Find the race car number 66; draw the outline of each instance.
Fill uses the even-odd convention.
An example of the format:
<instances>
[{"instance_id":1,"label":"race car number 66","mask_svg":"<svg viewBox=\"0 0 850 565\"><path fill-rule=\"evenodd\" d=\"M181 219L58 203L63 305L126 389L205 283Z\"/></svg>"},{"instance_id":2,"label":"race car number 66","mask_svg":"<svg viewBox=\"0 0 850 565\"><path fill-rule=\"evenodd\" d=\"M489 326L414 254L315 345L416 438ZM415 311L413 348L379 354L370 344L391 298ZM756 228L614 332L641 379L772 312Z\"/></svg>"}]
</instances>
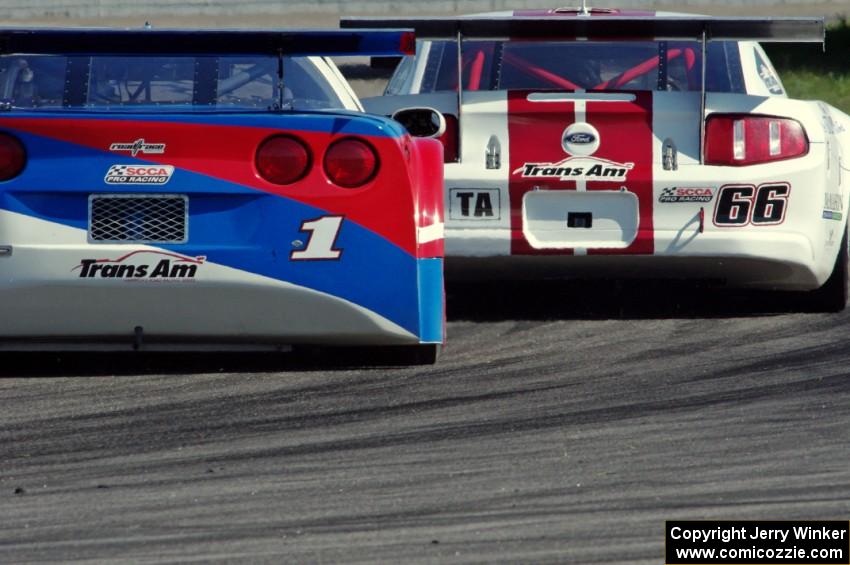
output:
<instances>
[{"instance_id":1,"label":"race car number 66","mask_svg":"<svg viewBox=\"0 0 850 565\"><path fill-rule=\"evenodd\" d=\"M307 241L302 249L293 250L290 255L291 260L309 261L322 260L339 260L343 250L336 248L336 242L344 217L340 216L325 216L316 219L303 221L298 231L309 233Z\"/></svg>"}]
</instances>

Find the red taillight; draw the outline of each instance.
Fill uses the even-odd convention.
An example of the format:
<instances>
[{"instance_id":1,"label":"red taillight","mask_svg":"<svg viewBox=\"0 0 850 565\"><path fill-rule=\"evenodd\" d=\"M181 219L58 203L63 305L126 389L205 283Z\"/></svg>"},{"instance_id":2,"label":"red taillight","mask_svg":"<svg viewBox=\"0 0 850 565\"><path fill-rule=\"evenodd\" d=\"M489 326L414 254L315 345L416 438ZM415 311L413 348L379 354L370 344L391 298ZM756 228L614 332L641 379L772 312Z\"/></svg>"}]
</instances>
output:
<instances>
[{"instance_id":1,"label":"red taillight","mask_svg":"<svg viewBox=\"0 0 850 565\"><path fill-rule=\"evenodd\" d=\"M261 177L274 184L284 185L293 183L304 177L309 172L311 161L311 153L305 144L296 138L288 136L275 136L267 139L258 147L256 155L256 168Z\"/></svg>"},{"instance_id":2,"label":"red taillight","mask_svg":"<svg viewBox=\"0 0 850 565\"><path fill-rule=\"evenodd\" d=\"M0 133L0 181L8 180L18 175L23 169L26 162L26 154L22 144L18 139L8 134Z\"/></svg>"},{"instance_id":3,"label":"red taillight","mask_svg":"<svg viewBox=\"0 0 850 565\"><path fill-rule=\"evenodd\" d=\"M800 123L792 119L765 116L731 115L711 115L706 122L705 156L706 165L743 166L795 158L808 153L809 145L805 131Z\"/></svg>"},{"instance_id":4,"label":"red taillight","mask_svg":"<svg viewBox=\"0 0 850 565\"><path fill-rule=\"evenodd\" d=\"M335 184L345 188L355 188L363 185L375 177L378 169L378 158L374 149L366 142L352 138L346 138L337 141L330 145L325 154L324 163L324 168L328 178Z\"/></svg>"},{"instance_id":5,"label":"red taillight","mask_svg":"<svg viewBox=\"0 0 850 565\"><path fill-rule=\"evenodd\" d=\"M449 114L444 115L446 123L446 128L444 133L437 139L443 144L444 152L444 163L454 163L458 161L459 132L458 129L458 120L456 116Z\"/></svg>"}]
</instances>

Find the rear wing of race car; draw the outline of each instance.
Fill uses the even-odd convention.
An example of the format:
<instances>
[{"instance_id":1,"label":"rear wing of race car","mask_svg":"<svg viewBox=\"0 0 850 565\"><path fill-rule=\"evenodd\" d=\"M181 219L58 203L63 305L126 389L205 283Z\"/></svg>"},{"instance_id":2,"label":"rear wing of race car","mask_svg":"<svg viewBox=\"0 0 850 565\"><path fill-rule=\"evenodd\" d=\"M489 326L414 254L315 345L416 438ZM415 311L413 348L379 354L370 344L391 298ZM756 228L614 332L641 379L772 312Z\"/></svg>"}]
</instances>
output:
<instances>
[{"instance_id":1,"label":"rear wing of race car","mask_svg":"<svg viewBox=\"0 0 850 565\"><path fill-rule=\"evenodd\" d=\"M418 38L452 40L458 43L458 85L462 85L462 42L466 39L489 40L634 41L662 41L673 40L700 41L702 48L700 159L704 163L704 136L706 101L707 43L713 41L753 41L766 42L825 43L825 27L823 18L778 17L774 18L753 17L663 16L617 16L591 17L587 15L567 16L465 16L452 18L434 17L412 18L383 18L361 17L344 18L340 20L340 28L366 27L371 28L413 28ZM462 88L458 87L458 121L462 112ZM659 72L663 71L665 57L659 56Z\"/></svg>"},{"instance_id":2,"label":"rear wing of race car","mask_svg":"<svg viewBox=\"0 0 850 565\"><path fill-rule=\"evenodd\" d=\"M473 38L478 39L577 39L597 41L677 40L700 40L704 36L707 41L728 40L754 40L764 42L823 42L825 30L823 18L743 18L696 16L628 16L583 17L579 16L481 16L451 18L435 17L409 18L383 18L361 17L344 18L339 21L342 28L381 28L394 27L413 28L419 38L438 39Z\"/></svg>"},{"instance_id":3,"label":"rear wing of race car","mask_svg":"<svg viewBox=\"0 0 850 565\"><path fill-rule=\"evenodd\" d=\"M373 30L360 29L330 30L208 29L156 29L147 27L134 29L81 28L0 28L0 55L15 54L112 55L116 56L219 55L343 56L352 55L366 55L387 56L413 54L415 50L415 35L411 29L390 29L386 26Z\"/></svg>"},{"instance_id":4,"label":"rear wing of race car","mask_svg":"<svg viewBox=\"0 0 850 565\"><path fill-rule=\"evenodd\" d=\"M83 57L100 55L149 57L160 56L238 56L261 55L277 57L277 91L280 97L275 108L284 109L284 56L337 56L360 55L391 56L415 54L415 33L411 30L386 29L374 30L280 30L258 29L154 29L147 25L143 28L131 29L84 28L0 28L0 56L13 54L78 56Z\"/></svg>"}]
</instances>

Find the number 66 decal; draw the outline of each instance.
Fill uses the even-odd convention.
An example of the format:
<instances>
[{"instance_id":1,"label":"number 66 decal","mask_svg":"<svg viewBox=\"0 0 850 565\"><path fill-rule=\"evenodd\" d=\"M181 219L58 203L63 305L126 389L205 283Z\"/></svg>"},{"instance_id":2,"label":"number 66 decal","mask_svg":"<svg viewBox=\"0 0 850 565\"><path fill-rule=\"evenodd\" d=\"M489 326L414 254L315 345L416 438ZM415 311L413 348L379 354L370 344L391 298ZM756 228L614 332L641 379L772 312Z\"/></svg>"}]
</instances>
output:
<instances>
[{"instance_id":1,"label":"number 66 decal","mask_svg":"<svg viewBox=\"0 0 850 565\"><path fill-rule=\"evenodd\" d=\"M343 250L336 248L336 242L344 217L340 216L324 216L311 220L303 221L298 231L310 232L305 245L298 241L293 243L302 249L293 250L290 255L291 260L309 261L322 260L339 260Z\"/></svg>"},{"instance_id":2,"label":"number 66 decal","mask_svg":"<svg viewBox=\"0 0 850 565\"><path fill-rule=\"evenodd\" d=\"M717 204L715 208L713 223L719 227L739 227L751 224L757 226L781 224L784 220L788 197L790 193L790 185L786 183L770 183L761 185L757 188L752 185L728 185L720 188Z\"/></svg>"}]
</instances>

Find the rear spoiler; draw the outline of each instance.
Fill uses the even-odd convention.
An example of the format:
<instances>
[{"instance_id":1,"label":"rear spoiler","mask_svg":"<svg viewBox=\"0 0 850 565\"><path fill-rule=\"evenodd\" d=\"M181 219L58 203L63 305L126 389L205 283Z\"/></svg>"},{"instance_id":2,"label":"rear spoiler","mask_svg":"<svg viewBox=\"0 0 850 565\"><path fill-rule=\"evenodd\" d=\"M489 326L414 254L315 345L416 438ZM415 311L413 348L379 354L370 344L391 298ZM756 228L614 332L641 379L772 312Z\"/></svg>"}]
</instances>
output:
<instances>
[{"instance_id":1,"label":"rear spoiler","mask_svg":"<svg viewBox=\"0 0 850 565\"><path fill-rule=\"evenodd\" d=\"M530 17L526 16L506 17L485 17L472 16L451 18L438 17L400 18L351 17L340 19L340 28L413 28L420 39L454 39L460 36L469 39L583 39L605 41L657 40L700 40L705 36L708 41L804 42L823 43L825 36L824 18L778 17L774 18L650 16L621 17L617 16L592 17L560 16Z\"/></svg>"},{"instance_id":2,"label":"rear spoiler","mask_svg":"<svg viewBox=\"0 0 850 565\"><path fill-rule=\"evenodd\" d=\"M387 29L385 25L379 30L267 30L236 29L230 30L154 29L149 27L134 29L78 28L0 28L0 54L50 54L80 56L97 55L134 56L203 55L246 55L335 56L358 55L393 56L413 54L415 50L415 37L412 30Z\"/></svg>"},{"instance_id":3,"label":"rear spoiler","mask_svg":"<svg viewBox=\"0 0 850 565\"><path fill-rule=\"evenodd\" d=\"M402 27L413 28L418 38L452 40L458 43L458 85L462 85L462 43L465 39L484 40L534 40L647 41L688 40L701 42L702 60L700 130L700 162L704 163L704 135L705 131L707 44L712 41L745 41L811 43L825 43L825 26L823 18L779 17L772 18L752 17L669 16L575 16L480 16L405 18L383 18L361 17L341 18L340 28L368 27L373 28L389 28ZM462 88L458 88L458 122L462 113ZM659 72L663 71L664 56L659 55Z\"/></svg>"}]
</instances>

